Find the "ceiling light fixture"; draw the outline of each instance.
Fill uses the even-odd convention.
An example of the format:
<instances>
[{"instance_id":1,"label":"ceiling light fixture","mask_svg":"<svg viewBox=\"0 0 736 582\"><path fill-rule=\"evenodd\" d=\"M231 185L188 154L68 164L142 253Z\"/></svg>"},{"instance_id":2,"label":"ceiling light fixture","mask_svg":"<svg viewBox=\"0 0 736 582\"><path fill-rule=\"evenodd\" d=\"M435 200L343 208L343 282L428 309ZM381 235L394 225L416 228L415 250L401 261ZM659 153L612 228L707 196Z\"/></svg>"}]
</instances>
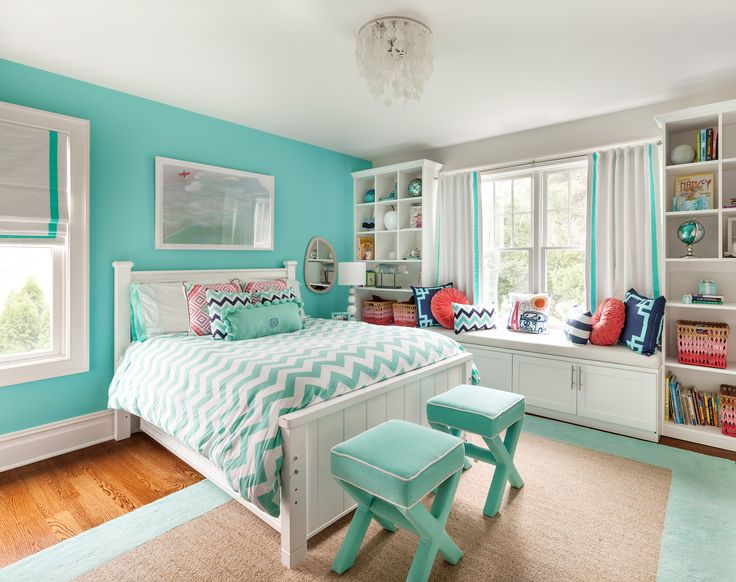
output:
<instances>
[{"instance_id":1,"label":"ceiling light fixture","mask_svg":"<svg viewBox=\"0 0 736 582\"><path fill-rule=\"evenodd\" d=\"M362 26L357 35L356 50L357 67L360 73L366 80L371 94L377 99L385 95L384 103L389 106L392 102L392 98L403 99L405 104L408 100L419 100L422 94L424 84L432 73L435 50L432 31L420 21L406 17L391 16L372 20Z\"/></svg>"}]
</instances>

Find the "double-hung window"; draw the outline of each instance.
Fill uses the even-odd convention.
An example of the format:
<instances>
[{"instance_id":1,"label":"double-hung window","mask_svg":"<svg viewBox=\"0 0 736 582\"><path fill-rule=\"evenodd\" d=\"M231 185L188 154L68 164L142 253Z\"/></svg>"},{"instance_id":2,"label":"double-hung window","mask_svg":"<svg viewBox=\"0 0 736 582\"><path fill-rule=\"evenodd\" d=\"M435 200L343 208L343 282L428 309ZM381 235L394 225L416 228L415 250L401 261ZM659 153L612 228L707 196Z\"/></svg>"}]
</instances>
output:
<instances>
[{"instance_id":1,"label":"double-hung window","mask_svg":"<svg viewBox=\"0 0 736 582\"><path fill-rule=\"evenodd\" d=\"M585 254L587 179L587 167L584 161L561 165L553 165L510 172L487 172L481 175L480 195L482 234L482 288L483 300L497 302L502 313L507 314L509 309L509 293L546 292L550 294L552 306L550 320L561 323L572 305L585 303Z\"/></svg>"},{"instance_id":2,"label":"double-hung window","mask_svg":"<svg viewBox=\"0 0 736 582\"><path fill-rule=\"evenodd\" d=\"M88 371L88 220L89 124L85 121L0 102L0 386Z\"/></svg>"}]
</instances>

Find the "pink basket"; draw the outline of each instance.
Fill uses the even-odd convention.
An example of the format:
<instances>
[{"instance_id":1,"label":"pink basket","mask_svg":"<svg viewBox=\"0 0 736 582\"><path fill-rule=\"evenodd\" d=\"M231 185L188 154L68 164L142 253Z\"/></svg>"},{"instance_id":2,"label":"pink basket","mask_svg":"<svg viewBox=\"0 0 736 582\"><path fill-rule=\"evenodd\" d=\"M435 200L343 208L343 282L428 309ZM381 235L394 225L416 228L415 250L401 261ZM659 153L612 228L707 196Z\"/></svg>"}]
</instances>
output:
<instances>
[{"instance_id":1,"label":"pink basket","mask_svg":"<svg viewBox=\"0 0 736 582\"><path fill-rule=\"evenodd\" d=\"M394 325L409 327L416 327L416 305L413 303L393 303L393 313Z\"/></svg>"},{"instance_id":2,"label":"pink basket","mask_svg":"<svg viewBox=\"0 0 736 582\"><path fill-rule=\"evenodd\" d=\"M729 324L714 322L702 322L677 320L678 363L707 367L722 368L727 368L727 345L730 329Z\"/></svg>"},{"instance_id":3,"label":"pink basket","mask_svg":"<svg viewBox=\"0 0 736 582\"><path fill-rule=\"evenodd\" d=\"M736 386L728 385L721 385L719 393L721 422L721 432L725 435L736 437Z\"/></svg>"},{"instance_id":4,"label":"pink basket","mask_svg":"<svg viewBox=\"0 0 736 582\"><path fill-rule=\"evenodd\" d=\"M393 309L394 301L374 300L367 300L363 302L363 312L362 317L364 322L379 325L393 325L394 321Z\"/></svg>"}]
</instances>

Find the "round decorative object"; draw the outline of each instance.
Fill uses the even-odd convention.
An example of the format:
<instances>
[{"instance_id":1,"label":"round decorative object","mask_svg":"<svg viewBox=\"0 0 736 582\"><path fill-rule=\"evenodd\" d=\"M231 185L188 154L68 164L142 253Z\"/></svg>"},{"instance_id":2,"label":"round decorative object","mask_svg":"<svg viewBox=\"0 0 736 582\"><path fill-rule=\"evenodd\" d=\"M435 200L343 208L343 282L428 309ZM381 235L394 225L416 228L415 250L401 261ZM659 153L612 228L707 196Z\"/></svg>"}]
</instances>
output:
<instances>
[{"instance_id":1,"label":"round decorative object","mask_svg":"<svg viewBox=\"0 0 736 582\"><path fill-rule=\"evenodd\" d=\"M388 257L389 255L389 260L395 260L397 257L397 255L395 251L390 251Z\"/></svg>"},{"instance_id":2,"label":"round decorative object","mask_svg":"<svg viewBox=\"0 0 736 582\"><path fill-rule=\"evenodd\" d=\"M422 195L422 178L415 178L410 181L408 185L408 193L410 197L418 197Z\"/></svg>"},{"instance_id":3,"label":"round decorative object","mask_svg":"<svg viewBox=\"0 0 736 582\"><path fill-rule=\"evenodd\" d=\"M592 318L592 331L589 339L590 343L597 345L608 346L616 344L623 328L625 321L625 307L622 301L614 298L608 298L598 305L595 313Z\"/></svg>"},{"instance_id":4,"label":"round decorative object","mask_svg":"<svg viewBox=\"0 0 736 582\"><path fill-rule=\"evenodd\" d=\"M371 189L367 190L364 196L364 202L367 203L373 203L375 200L375 189Z\"/></svg>"},{"instance_id":5,"label":"round decorative object","mask_svg":"<svg viewBox=\"0 0 736 582\"><path fill-rule=\"evenodd\" d=\"M698 220L690 220L681 224L677 230L677 234L680 241L687 245L687 253L684 258L695 256L693 254L693 245L701 241L705 235L705 228Z\"/></svg>"},{"instance_id":6,"label":"round decorative object","mask_svg":"<svg viewBox=\"0 0 736 582\"><path fill-rule=\"evenodd\" d=\"M695 158L695 151L690 145L684 144L675 147L671 152L670 157L671 163L677 165L682 164L689 163L693 162Z\"/></svg>"},{"instance_id":7,"label":"round decorative object","mask_svg":"<svg viewBox=\"0 0 736 582\"><path fill-rule=\"evenodd\" d=\"M388 212L384 215L384 225L387 230L395 230L397 226L398 220L398 216L397 212L392 210Z\"/></svg>"},{"instance_id":8,"label":"round decorative object","mask_svg":"<svg viewBox=\"0 0 736 582\"><path fill-rule=\"evenodd\" d=\"M442 326L448 329L454 329L454 316L451 304L456 303L466 305L470 303L467 297L460 291L454 288L448 287L437 292L432 298L430 306L432 314Z\"/></svg>"}]
</instances>

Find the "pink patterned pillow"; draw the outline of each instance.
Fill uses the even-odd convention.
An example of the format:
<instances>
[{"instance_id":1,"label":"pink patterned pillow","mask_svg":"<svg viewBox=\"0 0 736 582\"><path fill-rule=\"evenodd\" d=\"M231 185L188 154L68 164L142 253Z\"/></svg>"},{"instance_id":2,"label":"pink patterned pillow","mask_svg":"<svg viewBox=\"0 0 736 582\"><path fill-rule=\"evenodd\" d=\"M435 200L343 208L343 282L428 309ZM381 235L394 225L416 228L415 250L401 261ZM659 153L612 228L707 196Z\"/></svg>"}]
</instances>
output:
<instances>
[{"instance_id":1,"label":"pink patterned pillow","mask_svg":"<svg viewBox=\"0 0 736 582\"><path fill-rule=\"evenodd\" d=\"M283 290L287 289L287 283L285 279L275 279L271 280L248 281L243 287L243 292L249 293L257 291L278 290Z\"/></svg>"},{"instance_id":2,"label":"pink patterned pillow","mask_svg":"<svg viewBox=\"0 0 736 582\"><path fill-rule=\"evenodd\" d=\"M211 335L211 327L206 295L207 290L237 293L241 291L239 282L236 278L227 283L195 284L184 281L184 286L187 303L189 318L189 333L193 335L204 336Z\"/></svg>"}]
</instances>

